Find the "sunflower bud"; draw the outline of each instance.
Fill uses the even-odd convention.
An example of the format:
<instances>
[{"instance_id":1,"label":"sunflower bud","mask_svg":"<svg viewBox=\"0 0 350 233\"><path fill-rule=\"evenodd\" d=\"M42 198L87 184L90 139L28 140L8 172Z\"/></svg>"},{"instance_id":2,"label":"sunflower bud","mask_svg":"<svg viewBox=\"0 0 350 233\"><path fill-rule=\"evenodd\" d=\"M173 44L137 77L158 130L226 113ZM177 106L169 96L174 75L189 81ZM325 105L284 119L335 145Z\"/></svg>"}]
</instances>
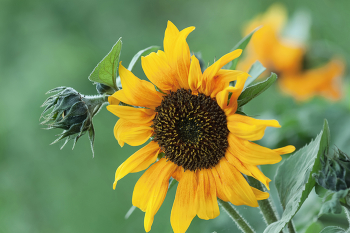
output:
<instances>
[{"instance_id":1,"label":"sunflower bud","mask_svg":"<svg viewBox=\"0 0 350 233\"><path fill-rule=\"evenodd\" d=\"M336 191L344 190L350 188L350 157L339 149L336 149L333 155L326 153L321 157L321 164L322 168L318 174L314 174L314 177L317 183L323 187L329 190Z\"/></svg>"},{"instance_id":2,"label":"sunflower bud","mask_svg":"<svg viewBox=\"0 0 350 233\"><path fill-rule=\"evenodd\" d=\"M98 112L103 105L107 100L107 96L86 96L81 94L72 88L68 87L59 87L49 91L48 93L56 93L48 98L41 107L47 106L40 117L44 119L40 124L47 125L47 129L59 128L64 130L52 144L66 138L61 150L68 141L74 139L73 149L78 139L88 131L91 145L93 152L94 130L92 119ZM47 112L51 109L50 113Z\"/></svg>"}]
</instances>

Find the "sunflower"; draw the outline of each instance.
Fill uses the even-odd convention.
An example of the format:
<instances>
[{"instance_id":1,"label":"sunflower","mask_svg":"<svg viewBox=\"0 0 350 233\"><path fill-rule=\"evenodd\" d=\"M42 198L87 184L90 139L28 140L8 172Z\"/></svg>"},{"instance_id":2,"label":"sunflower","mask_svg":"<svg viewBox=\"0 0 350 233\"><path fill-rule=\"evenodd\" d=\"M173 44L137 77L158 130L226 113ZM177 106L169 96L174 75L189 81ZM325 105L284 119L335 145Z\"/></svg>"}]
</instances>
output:
<instances>
[{"instance_id":1,"label":"sunflower","mask_svg":"<svg viewBox=\"0 0 350 233\"><path fill-rule=\"evenodd\" d=\"M338 100L342 97L341 77L344 71L344 61L340 58L332 58L329 62L322 66L311 69L306 70L295 74L284 74L279 81L279 85L282 90L286 93L292 95L295 99L299 101L303 101L309 99L315 95L320 95L328 99L333 100Z\"/></svg>"},{"instance_id":2,"label":"sunflower","mask_svg":"<svg viewBox=\"0 0 350 233\"><path fill-rule=\"evenodd\" d=\"M342 58L334 58L321 66L308 69L304 69L306 50L306 45L300 41L287 37L282 37L282 32L285 28L287 20L287 13L285 7L279 4L274 4L263 14L258 16L245 26L244 34L246 35L259 26L263 26L259 30L255 32L247 49L247 55L238 66L239 69L248 70L253 62L258 60L267 68L267 72L272 71L279 74L279 86L284 92L292 96L299 101L304 101L316 95L320 95L328 99L337 100L341 98L341 77L343 73L345 64Z\"/></svg>"},{"instance_id":3,"label":"sunflower","mask_svg":"<svg viewBox=\"0 0 350 233\"><path fill-rule=\"evenodd\" d=\"M239 69L246 70L250 68L251 64L258 60L270 71L273 71L279 73L293 73L300 70L302 66L303 57L305 53L305 45L299 41L288 37L282 36L282 32L285 27L287 20L287 12L284 6L280 4L274 4L263 14L257 16L245 26L243 34L247 35L257 27L262 26L260 29L255 32L246 51L247 55L244 60L243 59L239 65Z\"/></svg>"},{"instance_id":4,"label":"sunflower","mask_svg":"<svg viewBox=\"0 0 350 233\"><path fill-rule=\"evenodd\" d=\"M272 150L251 142L262 138L266 127L281 127L276 120L260 120L237 114L237 100L243 89L248 74L242 71L221 69L223 66L240 55L242 51L236 50L223 56L202 73L199 61L190 51L186 39L195 27L189 27L181 31L169 21L165 32L164 51L159 51L142 58L142 67L150 82L139 79L120 63L119 72L123 89L110 96L108 110L119 117L114 129L115 136L121 147L126 143L132 146L138 146L152 139L149 143L131 156L116 169L114 189L118 181L129 173L137 172L147 169L135 185L132 200L133 205L145 212L144 225L146 232L150 231L155 215L162 204L167 192L171 176L179 182L171 213L171 224L175 233L185 233L195 215L202 219L213 219L219 215L218 198L236 205L258 206L257 200L267 199L270 195L250 186L242 174L254 177L268 188L270 180L259 169L257 165L281 162L281 155L294 151L295 147L289 146ZM120 101L130 106L118 105ZM235 80L234 87L228 84Z\"/></svg>"}]
</instances>

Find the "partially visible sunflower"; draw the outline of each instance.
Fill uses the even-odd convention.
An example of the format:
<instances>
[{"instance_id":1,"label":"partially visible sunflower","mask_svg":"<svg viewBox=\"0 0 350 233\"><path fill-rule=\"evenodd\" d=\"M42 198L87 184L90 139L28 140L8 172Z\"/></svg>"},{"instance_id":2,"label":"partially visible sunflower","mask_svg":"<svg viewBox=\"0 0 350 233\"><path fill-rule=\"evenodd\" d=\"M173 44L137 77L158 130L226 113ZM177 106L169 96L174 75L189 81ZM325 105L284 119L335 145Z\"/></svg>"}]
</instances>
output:
<instances>
[{"instance_id":1,"label":"partially visible sunflower","mask_svg":"<svg viewBox=\"0 0 350 233\"><path fill-rule=\"evenodd\" d=\"M268 189L270 180L259 169L256 165L277 163L282 160L280 155L293 152L296 148L289 146L272 150L251 142L262 138L266 127L281 127L276 120L260 120L237 114L237 100L243 89L248 74L242 71L221 69L223 66L240 55L242 51L236 50L225 55L209 67L202 73L198 59L191 55L186 39L195 27L189 27L180 31L169 21L165 32L164 51L159 51L142 58L142 67L150 82L141 80L120 64L119 72L123 89L118 91L109 98L108 110L120 118L114 128L114 135L122 147L125 143L134 146L138 146L151 139L148 144L128 158L116 171L114 189L119 180L129 173L141 171L147 169L135 185L132 201L133 205L145 212L144 226L146 231L150 231L154 218L166 195L171 176L179 182L171 214L171 224L175 233L184 233L195 216L207 220L219 216L218 198L236 205L258 206L257 200L267 199L270 195L249 186L242 173L260 180ZM119 101L132 106L119 106ZM164 156L157 160L160 152L164 152ZM229 86L230 81L235 81L235 86ZM155 86L162 91L157 91Z\"/></svg>"},{"instance_id":2,"label":"partially visible sunflower","mask_svg":"<svg viewBox=\"0 0 350 233\"><path fill-rule=\"evenodd\" d=\"M259 26L263 26L259 30L255 32L246 51L247 56L239 63L238 68L242 70L248 70L253 62L258 60L266 67L268 72L272 71L279 74L279 85L284 92L290 94L297 100L306 100L316 95L321 95L326 98L336 100L341 97L341 91L340 78L344 70L344 61L339 58L333 58L323 66L305 69L303 66L307 51L307 47L305 43L289 37L284 37L282 32L286 25L287 19L287 13L285 7L279 4L274 4L263 14L258 16L246 25L243 33L246 35Z\"/></svg>"},{"instance_id":3,"label":"partially visible sunflower","mask_svg":"<svg viewBox=\"0 0 350 233\"><path fill-rule=\"evenodd\" d=\"M305 50L305 45L300 42L287 37L282 36L282 31L286 24L287 20L287 13L285 7L279 4L274 4L263 14L259 15L247 24L242 33L246 35L253 31L256 27L263 26L255 32L246 51L245 50L246 56L239 64L239 68L243 70L248 70L253 63L258 59L269 71L273 71L280 74L283 73L294 73L299 71L302 67L302 63Z\"/></svg>"}]
</instances>

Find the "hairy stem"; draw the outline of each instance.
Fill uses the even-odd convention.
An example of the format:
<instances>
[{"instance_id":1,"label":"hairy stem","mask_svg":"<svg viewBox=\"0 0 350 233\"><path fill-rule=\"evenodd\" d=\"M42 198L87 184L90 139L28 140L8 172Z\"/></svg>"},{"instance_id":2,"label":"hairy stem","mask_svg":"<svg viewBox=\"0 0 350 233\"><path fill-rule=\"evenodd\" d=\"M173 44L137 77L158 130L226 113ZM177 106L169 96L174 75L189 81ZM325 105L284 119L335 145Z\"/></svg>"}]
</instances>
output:
<instances>
[{"instance_id":1,"label":"hairy stem","mask_svg":"<svg viewBox=\"0 0 350 233\"><path fill-rule=\"evenodd\" d=\"M231 203L222 201L221 199L218 199L218 201L221 206L231 218L237 225L240 230L245 233L255 233L255 231L253 229L246 221L238 212Z\"/></svg>"},{"instance_id":2,"label":"hairy stem","mask_svg":"<svg viewBox=\"0 0 350 233\"><path fill-rule=\"evenodd\" d=\"M278 212L277 211L270 197L267 199L258 201L259 206L262 214L267 224L268 225L269 225L274 222L276 222L279 218ZM250 185L253 187L265 192L267 191L266 187L261 183L257 180L252 177L248 176L248 180Z\"/></svg>"}]
</instances>

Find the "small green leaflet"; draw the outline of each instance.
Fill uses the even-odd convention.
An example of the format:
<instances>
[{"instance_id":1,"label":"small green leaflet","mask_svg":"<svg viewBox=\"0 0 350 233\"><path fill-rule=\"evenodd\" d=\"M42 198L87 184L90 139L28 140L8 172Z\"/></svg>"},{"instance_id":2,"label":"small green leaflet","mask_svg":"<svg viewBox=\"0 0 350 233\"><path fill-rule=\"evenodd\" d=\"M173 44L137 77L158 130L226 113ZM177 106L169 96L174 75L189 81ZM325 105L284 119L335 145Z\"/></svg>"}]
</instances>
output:
<instances>
[{"instance_id":1,"label":"small green leaflet","mask_svg":"<svg viewBox=\"0 0 350 233\"><path fill-rule=\"evenodd\" d=\"M264 81L253 85L246 88L241 94L238 99L238 108L242 107L243 106L259 95L271 86L277 79L277 75L274 73L272 73L270 77Z\"/></svg>"},{"instance_id":2,"label":"small green leaflet","mask_svg":"<svg viewBox=\"0 0 350 233\"><path fill-rule=\"evenodd\" d=\"M280 220L271 224L265 229L264 233L279 233L285 227L288 222L290 222L310 193L316 183L312 176L312 174L320 169L320 165L319 158L329 146L329 130L327 121L325 119L323 130L316 138L315 140L292 155L279 166L275 178L275 182L283 209L284 211Z\"/></svg>"},{"instance_id":3,"label":"small green leaflet","mask_svg":"<svg viewBox=\"0 0 350 233\"><path fill-rule=\"evenodd\" d=\"M113 88L116 90L118 90L116 83L117 72L120 55L122 44L121 37L114 45L111 50L100 62L94 69L90 75L88 80L95 82L104 84Z\"/></svg>"},{"instance_id":4,"label":"small green leaflet","mask_svg":"<svg viewBox=\"0 0 350 233\"><path fill-rule=\"evenodd\" d=\"M241 49L244 50L248 44L251 38L256 31L262 27L260 26L255 29L249 34L242 39L236 44L232 50L233 51L237 49ZM235 70L238 63L240 56L232 61L232 63L229 63L228 66L225 66L226 70L228 67L228 69Z\"/></svg>"},{"instance_id":5,"label":"small green leaflet","mask_svg":"<svg viewBox=\"0 0 350 233\"><path fill-rule=\"evenodd\" d=\"M345 202L345 198L350 190L350 189L345 189L347 190L341 190L337 192L332 192L330 191L326 193L329 194L325 196L323 202L324 200L324 202L320 210L319 216L320 216L327 213L340 214L342 211L342 207L341 203L343 198L343 202Z\"/></svg>"},{"instance_id":6,"label":"small green leaflet","mask_svg":"<svg viewBox=\"0 0 350 233\"><path fill-rule=\"evenodd\" d=\"M246 81L244 87L245 88L246 88L262 74L266 69L259 61L256 61L251 67L248 73L250 76Z\"/></svg>"}]
</instances>

